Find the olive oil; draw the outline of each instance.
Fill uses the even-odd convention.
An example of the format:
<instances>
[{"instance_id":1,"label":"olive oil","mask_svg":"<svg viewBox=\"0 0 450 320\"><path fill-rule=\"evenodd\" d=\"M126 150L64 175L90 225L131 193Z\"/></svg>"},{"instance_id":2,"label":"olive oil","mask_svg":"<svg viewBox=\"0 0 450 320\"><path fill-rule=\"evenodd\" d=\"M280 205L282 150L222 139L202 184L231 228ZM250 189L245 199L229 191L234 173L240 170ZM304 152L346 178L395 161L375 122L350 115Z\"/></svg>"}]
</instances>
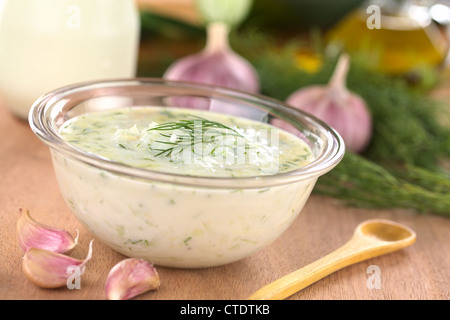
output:
<instances>
[{"instance_id":1,"label":"olive oil","mask_svg":"<svg viewBox=\"0 0 450 320\"><path fill-rule=\"evenodd\" d=\"M445 60L448 44L445 36L438 26L431 20L426 7L419 7L408 1L396 1L402 4L394 10L377 7L375 9L380 8L378 17L372 16L378 12L369 10L369 4L362 6L345 17L327 34L327 44L336 46L356 56L372 69L389 74L404 74L418 69L438 66ZM379 25L374 28L373 19L378 19Z\"/></svg>"}]
</instances>

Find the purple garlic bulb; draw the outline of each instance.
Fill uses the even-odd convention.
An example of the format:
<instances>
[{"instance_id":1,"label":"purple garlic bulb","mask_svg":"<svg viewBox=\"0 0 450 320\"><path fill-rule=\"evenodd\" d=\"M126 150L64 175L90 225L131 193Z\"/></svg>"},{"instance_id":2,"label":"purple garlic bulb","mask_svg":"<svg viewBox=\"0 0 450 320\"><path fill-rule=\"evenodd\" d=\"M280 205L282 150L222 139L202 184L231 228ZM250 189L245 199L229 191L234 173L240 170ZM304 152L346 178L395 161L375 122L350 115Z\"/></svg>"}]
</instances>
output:
<instances>
[{"instance_id":1,"label":"purple garlic bulb","mask_svg":"<svg viewBox=\"0 0 450 320\"><path fill-rule=\"evenodd\" d=\"M365 150L369 143L372 135L372 116L364 100L359 96L348 90L346 86L346 78L349 67L349 58L347 54L343 54L339 60L335 71L328 85L319 85L309 86L298 90L293 93L287 98L286 103L294 107L309 113L315 116L335 129L342 137L345 143L347 149L356 153L360 153Z\"/></svg>"},{"instance_id":2,"label":"purple garlic bulb","mask_svg":"<svg viewBox=\"0 0 450 320\"><path fill-rule=\"evenodd\" d=\"M257 74L252 65L246 60L234 52L230 47L228 43L228 26L222 23L213 23L208 26L207 44L201 52L190 55L175 61L166 71L163 77L167 79L174 80L204 83L214 85L255 93L259 92L259 79Z\"/></svg>"},{"instance_id":3,"label":"purple garlic bulb","mask_svg":"<svg viewBox=\"0 0 450 320\"><path fill-rule=\"evenodd\" d=\"M232 50L229 45L228 40L228 36L229 30L227 25L223 23L215 22L208 25L207 32L207 43L205 47L202 51L182 58L176 61L168 68L163 76L165 79L172 80L200 83L228 88L243 91L250 93L258 93L260 88L259 77L253 66L245 59ZM221 102L217 100L209 100L191 97L178 97L176 105L180 107L216 111L261 120L266 116L267 112L244 106Z\"/></svg>"}]
</instances>

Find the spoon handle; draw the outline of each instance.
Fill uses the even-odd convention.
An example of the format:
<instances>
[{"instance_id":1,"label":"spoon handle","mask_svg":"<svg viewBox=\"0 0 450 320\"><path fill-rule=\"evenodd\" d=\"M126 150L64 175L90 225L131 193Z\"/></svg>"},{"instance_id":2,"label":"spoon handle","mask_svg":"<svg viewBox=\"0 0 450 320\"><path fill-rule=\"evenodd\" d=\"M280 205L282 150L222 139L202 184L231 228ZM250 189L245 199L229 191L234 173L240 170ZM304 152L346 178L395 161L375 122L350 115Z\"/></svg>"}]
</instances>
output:
<instances>
[{"instance_id":1,"label":"spoon handle","mask_svg":"<svg viewBox=\"0 0 450 320\"><path fill-rule=\"evenodd\" d=\"M336 271L353 264L390 251L389 248L383 248L365 239L357 238L353 238L341 247L320 259L273 282L263 287L250 296L249 300L276 300L286 298Z\"/></svg>"}]
</instances>

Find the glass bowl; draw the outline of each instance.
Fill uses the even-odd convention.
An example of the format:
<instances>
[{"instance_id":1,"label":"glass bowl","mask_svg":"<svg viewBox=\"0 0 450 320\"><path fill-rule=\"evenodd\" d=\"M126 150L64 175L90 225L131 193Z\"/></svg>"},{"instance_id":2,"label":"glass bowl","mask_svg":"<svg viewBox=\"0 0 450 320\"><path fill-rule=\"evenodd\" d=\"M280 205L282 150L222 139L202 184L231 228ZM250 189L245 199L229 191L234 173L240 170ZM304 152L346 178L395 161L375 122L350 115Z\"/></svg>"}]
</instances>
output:
<instances>
[{"instance_id":1,"label":"glass bowl","mask_svg":"<svg viewBox=\"0 0 450 320\"><path fill-rule=\"evenodd\" d=\"M54 169L61 194L73 213L80 222L93 236L125 256L143 258L161 266L183 268L201 268L223 265L243 259L272 243L288 228L301 211L319 177L329 171L339 163L345 152L343 140L334 129L312 116L290 107L272 98L219 87L158 79L118 79L98 82L81 83L58 89L42 96L32 106L29 116L29 123L32 130L50 149ZM78 149L63 139L58 131L66 121L80 115L95 111L140 107L151 108L162 106L173 108L198 106L202 109L222 113L239 114L257 121L281 124L308 144L314 155L314 160L305 166L292 171L261 176L233 177L195 176L139 168L112 161Z\"/></svg>"}]
</instances>

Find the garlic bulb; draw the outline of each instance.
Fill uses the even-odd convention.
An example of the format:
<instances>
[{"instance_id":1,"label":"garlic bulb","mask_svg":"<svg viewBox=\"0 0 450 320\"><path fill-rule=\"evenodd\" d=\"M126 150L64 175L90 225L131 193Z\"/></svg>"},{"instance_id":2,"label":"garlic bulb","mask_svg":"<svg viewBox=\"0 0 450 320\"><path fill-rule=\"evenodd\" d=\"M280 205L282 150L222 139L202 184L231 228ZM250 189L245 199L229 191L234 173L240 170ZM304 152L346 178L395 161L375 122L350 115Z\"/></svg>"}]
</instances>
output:
<instances>
[{"instance_id":1,"label":"garlic bulb","mask_svg":"<svg viewBox=\"0 0 450 320\"><path fill-rule=\"evenodd\" d=\"M60 253L66 253L72 250L77 243L79 233L77 229L77 237L75 238L68 232L64 230L43 225L31 217L29 210L20 207L20 215L17 223L17 227L19 244L25 253L31 248L43 249Z\"/></svg>"},{"instance_id":2,"label":"garlic bulb","mask_svg":"<svg viewBox=\"0 0 450 320\"><path fill-rule=\"evenodd\" d=\"M211 22L207 28L207 43L205 47L202 51L182 58L174 62L166 71L162 78L170 80L193 82L206 84L244 91L251 93L258 93L260 88L259 77L253 66L246 60L231 49L228 42L229 27L225 23L219 22ZM208 99L182 96L173 99L172 103L180 107L224 112L257 120L265 119L267 113L263 111L241 105L226 103L217 99Z\"/></svg>"},{"instance_id":3,"label":"garlic bulb","mask_svg":"<svg viewBox=\"0 0 450 320\"><path fill-rule=\"evenodd\" d=\"M157 290L160 285L160 280L159 275L155 267L149 262L143 259L131 258L127 258L116 264L110 271L107 277L105 288L106 298L109 300L127 300L150 290Z\"/></svg>"},{"instance_id":4,"label":"garlic bulb","mask_svg":"<svg viewBox=\"0 0 450 320\"><path fill-rule=\"evenodd\" d=\"M170 80L175 80L197 82L237 89L255 93L259 91L259 79L256 72L249 62L234 52L230 47L228 41L228 27L225 23L215 22L208 25L207 30L207 43L205 47L201 52L193 54L175 61L166 71L163 77Z\"/></svg>"},{"instance_id":5,"label":"garlic bulb","mask_svg":"<svg viewBox=\"0 0 450 320\"><path fill-rule=\"evenodd\" d=\"M370 142L372 134L372 117L368 108L364 100L359 96L348 90L346 86L346 78L349 67L349 56L346 54L342 54L339 60L335 71L328 85L319 85L311 86L300 89L293 93L287 98L286 103L294 107L309 113L315 116L335 129L342 137L348 150L358 153L363 152Z\"/></svg>"}]
</instances>

